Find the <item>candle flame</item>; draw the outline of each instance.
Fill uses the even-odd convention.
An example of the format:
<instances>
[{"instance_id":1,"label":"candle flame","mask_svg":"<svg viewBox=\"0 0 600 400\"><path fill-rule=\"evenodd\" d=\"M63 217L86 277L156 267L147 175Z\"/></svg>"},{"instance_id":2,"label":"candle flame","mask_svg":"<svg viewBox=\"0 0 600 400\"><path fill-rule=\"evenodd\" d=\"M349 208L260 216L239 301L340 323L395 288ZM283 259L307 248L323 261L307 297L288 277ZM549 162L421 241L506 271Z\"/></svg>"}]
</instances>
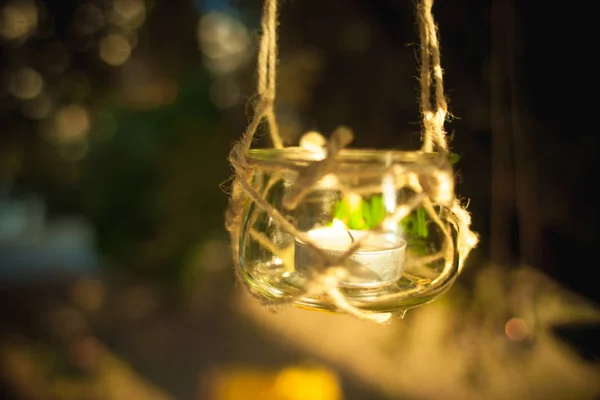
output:
<instances>
[{"instance_id":1,"label":"candle flame","mask_svg":"<svg viewBox=\"0 0 600 400\"><path fill-rule=\"evenodd\" d=\"M332 224L332 229L338 231L346 231L347 229L347 228L344 222L336 218L334 218Z\"/></svg>"}]
</instances>

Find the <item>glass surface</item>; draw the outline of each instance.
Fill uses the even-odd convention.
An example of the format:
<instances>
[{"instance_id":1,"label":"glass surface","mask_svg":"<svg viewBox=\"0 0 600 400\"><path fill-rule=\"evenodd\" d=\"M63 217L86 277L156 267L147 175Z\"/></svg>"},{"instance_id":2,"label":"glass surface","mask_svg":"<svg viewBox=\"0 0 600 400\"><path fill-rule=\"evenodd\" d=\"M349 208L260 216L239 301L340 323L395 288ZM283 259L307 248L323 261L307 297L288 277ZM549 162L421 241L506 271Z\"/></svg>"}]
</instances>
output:
<instances>
[{"instance_id":1,"label":"glass surface","mask_svg":"<svg viewBox=\"0 0 600 400\"><path fill-rule=\"evenodd\" d=\"M325 176L302 199L294 209L286 209L283 201L294 189L298 174L306 167L322 159L324 155L296 148L287 148L282 150L251 150L249 154L254 167L252 186L267 202L299 230L314 240L325 253L338 255L363 236L369 236L353 255L343 263L349 275L338 286L352 305L370 311L398 311L418 306L435 298L447 289L458 274L457 234L456 223L448 209L424 195L425 182L434 182L441 173L451 171L449 164L436 155L412 152L365 150L344 150L339 153L335 173ZM293 302L304 307L337 311L327 295L307 295L308 282L327 267L315 261L316 257L295 237L249 199L245 205L242 232L240 238L240 269L254 294L271 301ZM406 217L396 221L389 221L390 216L410 204L416 205Z\"/></svg>"}]
</instances>

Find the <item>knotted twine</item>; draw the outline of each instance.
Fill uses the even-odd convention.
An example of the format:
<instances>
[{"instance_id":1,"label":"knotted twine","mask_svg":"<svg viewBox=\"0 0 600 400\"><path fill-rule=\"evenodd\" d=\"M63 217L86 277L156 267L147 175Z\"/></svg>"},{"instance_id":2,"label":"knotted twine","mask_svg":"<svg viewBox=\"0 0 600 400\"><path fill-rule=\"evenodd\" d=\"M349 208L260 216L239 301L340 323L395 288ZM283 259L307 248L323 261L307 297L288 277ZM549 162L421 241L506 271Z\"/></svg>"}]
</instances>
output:
<instances>
[{"instance_id":1,"label":"knotted twine","mask_svg":"<svg viewBox=\"0 0 600 400\"><path fill-rule=\"evenodd\" d=\"M423 0L417 7L417 15L419 23L421 63L420 74L420 85L421 89L420 102L423 124L422 151L427 152L432 152L435 146L440 153L447 153L448 147L444 128L444 124L448 111L448 107L444 93L443 74L437 28L431 11L434 0ZM432 82L434 94L435 104L431 101ZM432 69L434 77L433 82L431 76Z\"/></svg>"},{"instance_id":2,"label":"knotted twine","mask_svg":"<svg viewBox=\"0 0 600 400\"><path fill-rule=\"evenodd\" d=\"M422 147L422 152L430 152L437 150L441 156L446 156L448 152L448 144L444 124L448 114L448 107L444 91L443 70L441 66L441 55L437 27L432 12L433 0L422 0L417 6L417 17L419 21L420 47L421 60L420 73L420 103L423 122ZM471 220L469 212L460 203L459 199L455 199L449 207L458 229L457 248L459 255L459 271L463 269L464 261L470 252L477 244L479 240L477 235L470 230ZM432 96L435 102L431 102ZM433 70L433 81L431 76Z\"/></svg>"},{"instance_id":3,"label":"knotted twine","mask_svg":"<svg viewBox=\"0 0 600 400\"><path fill-rule=\"evenodd\" d=\"M229 158L235 174L231 189L230 202L226 215L226 227L230 233L233 256L239 279L253 293L240 267L240 240L245 202L249 199L292 236L304 242L322 262L320 268L316 268L306 290L302 295L312 295L327 294L337 308L359 318L384 323L391 319L391 313L379 313L362 310L350 304L337 285L348 275L343 265L346 259L356 251L368 235L357 241L339 258L335 258L321 250L306 233L300 231L265 200L251 185L254 164L247 154L260 124L266 120L271 139L275 148L282 149L283 145L279 132L274 109L276 88L277 38L277 0L265 0L261 23L262 33L258 57L258 100L255 106L255 114L240 141L233 145ZM432 152L435 145L440 153L447 153L447 144L443 127L447 112L447 104L445 100L437 30L431 11L433 0L423 0L418 8L421 48L421 110L423 118L423 151ZM343 127L333 132L325 159L312 164L301 172L290 193L284 200L284 206L292 210L307 192L323 177L335 170L337 153L353 139L351 131ZM386 223L399 221L408 215L426 196L423 192L413 198L412 205L399 207L394 214L386 218ZM459 207L457 218L460 225L466 224L467 232L470 224L469 214L456 201L452 208ZM433 111L430 90L433 82L437 110ZM255 296L267 306L273 304L260 296ZM432 83L431 68L435 74Z\"/></svg>"}]
</instances>

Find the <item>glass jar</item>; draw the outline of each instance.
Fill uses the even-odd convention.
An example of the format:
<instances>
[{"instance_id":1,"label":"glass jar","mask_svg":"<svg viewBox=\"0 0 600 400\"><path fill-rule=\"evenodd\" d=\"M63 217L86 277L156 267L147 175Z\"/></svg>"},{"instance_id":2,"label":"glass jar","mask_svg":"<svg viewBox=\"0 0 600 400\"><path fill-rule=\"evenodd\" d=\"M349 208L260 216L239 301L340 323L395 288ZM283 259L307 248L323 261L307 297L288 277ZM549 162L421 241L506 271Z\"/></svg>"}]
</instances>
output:
<instances>
[{"instance_id":1,"label":"glass jar","mask_svg":"<svg viewBox=\"0 0 600 400\"><path fill-rule=\"evenodd\" d=\"M345 149L338 154L333 172L324 176L292 208L285 199L297 192L296 182L303 170L324 159L324 154L299 148L255 149L249 151L248 160L253 167L251 186L262 198L303 236L298 237L249 198L245 201L239 247L239 272L254 295L269 303L290 302L304 308L338 311L334 301L325 293L311 293L311 282L333 265L344 270L345 274L336 284L350 305L366 311L381 312L400 311L419 306L434 299L449 288L459 273L460 260L457 242L460 224L451 208L455 204L452 171L448 160L434 153ZM357 240L361 245L345 259L340 259Z\"/></svg>"}]
</instances>

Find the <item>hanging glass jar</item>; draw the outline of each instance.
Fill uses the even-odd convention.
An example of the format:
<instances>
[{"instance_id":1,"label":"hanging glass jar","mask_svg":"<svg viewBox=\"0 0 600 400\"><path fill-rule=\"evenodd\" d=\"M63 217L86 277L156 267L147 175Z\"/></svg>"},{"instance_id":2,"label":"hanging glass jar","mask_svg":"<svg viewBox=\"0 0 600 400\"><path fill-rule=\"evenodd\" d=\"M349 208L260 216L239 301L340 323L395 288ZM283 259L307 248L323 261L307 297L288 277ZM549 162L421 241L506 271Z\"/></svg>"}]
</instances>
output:
<instances>
[{"instance_id":1,"label":"hanging glass jar","mask_svg":"<svg viewBox=\"0 0 600 400\"><path fill-rule=\"evenodd\" d=\"M470 217L454 196L454 180L443 129L447 106L443 94L435 25L431 15L431 0L424 0L420 6L423 55L430 58L421 75L424 140L423 150L408 152L389 150L346 149L354 134L346 127L337 128L328 141L318 133L305 134L298 147L282 147L273 107L275 98L276 30L277 0L265 0L262 38L259 57L259 100L254 118L240 142L235 145L229 157L236 173L227 218L238 275L252 294L266 305L289 303L311 309L343 312L379 322L389 321L391 313L416 307L434 299L450 287L460 272L465 259L478 240L470 230ZM251 149L252 138L262 121L267 121L275 149ZM429 99L430 70L433 70L437 109L433 109Z\"/></svg>"}]
</instances>

